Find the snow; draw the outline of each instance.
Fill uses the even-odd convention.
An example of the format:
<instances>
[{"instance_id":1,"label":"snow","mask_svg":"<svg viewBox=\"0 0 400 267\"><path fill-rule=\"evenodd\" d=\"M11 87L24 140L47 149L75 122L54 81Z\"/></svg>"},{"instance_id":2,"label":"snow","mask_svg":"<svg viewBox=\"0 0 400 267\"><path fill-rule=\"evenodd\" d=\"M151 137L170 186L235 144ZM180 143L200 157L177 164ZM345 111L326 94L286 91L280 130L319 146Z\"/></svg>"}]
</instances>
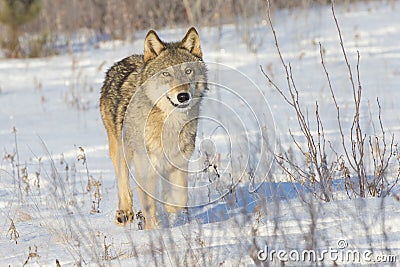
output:
<instances>
[{"instance_id":1,"label":"snow","mask_svg":"<svg viewBox=\"0 0 400 267\"><path fill-rule=\"evenodd\" d=\"M219 129L207 119L201 120L195 157L200 155L201 146L205 150L215 149L220 155L220 171L224 174L219 183L207 184L216 177L212 170L193 178L203 189L190 195L193 203L213 203L189 209L189 220L183 220L171 228L139 231L135 223L125 227L118 227L113 223L117 201L117 189L113 167L108 154L107 136L99 114L99 93L105 72L114 62L143 49L144 32L138 33L134 43L115 41L101 43L97 49L90 49L72 54L36 59L0 59L0 146L4 155L13 153L18 146L18 159L14 156L14 163L4 157L0 162L0 266L21 266L37 245L37 256L28 260L27 266L54 266L57 258L62 266L255 266L258 252L266 246L271 250L338 249L339 240L347 241L347 249L363 251L372 250L374 255L400 255L400 202L393 197L348 200L343 199L325 203L308 198L304 201L298 197L295 190L302 190L301 185L294 186L280 174L279 166L272 165L271 174L265 178L271 163L270 149L279 141L283 148L294 146L287 129L300 135L294 114L276 91L269 85L260 70L260 65L270 74L278 85L284 87L286 80L275 49L273 36L264 18L259 18L250 33L258 46L250 52L241 32L237 32L234 25L224 25L221 30L214 28L199 29L205 61L210 65L210 79L230 90L215 85L206 97L202 114L225 123L227 131ZM302 102L312 111L317 99L324 119L325 134L336 142L340 141L335 112L320 61L318 42L323 46L326 63L345 122L351 123L352 99L348 77L330 7L322 7L275 11L273 21L284 59L291 64ZM385 130L399 137L400 58L400 22L398 2L375 1L335 7L351 66L355 70L357 49L361 56L360 63L361 81L363 86L362 119L368 121L378 115L375 99L379 96ZM87 169L91 178L101 182L100 213L91 213L94 189L87 193ZM230 153L243 155L242 161L231 156L235 164L261 162L253 182L242 165L229 165ZM186 29L158 31L163 40L177 40L185 34ZM21 168L27 167L29 187L25 193L26 183L17 180L17 160ZM232 169L235 191L221 199L221 190L230 184L228 173ZM19 234L17 242L9 239L12 219ZM269 143L262 142L260 132L265 126ZM77 158L83 154L78 147L84 147L86 164ZM311 263L288 261L287 265L297 266ZM333 265L332 260L328 259L318 264ZM135 195L134 209L141 208ZM366 131L372 134L373 128L366 123ZM259 124L251 123L254 116L259 120ZM338 259L337 264L353 263ZM249 139L254 147L243 145ZM246 128L247 136L239 130ZM281 265L276 260L270 264ZM364 260L363 264L373 264Z\"/></svg>"}]
</instances>

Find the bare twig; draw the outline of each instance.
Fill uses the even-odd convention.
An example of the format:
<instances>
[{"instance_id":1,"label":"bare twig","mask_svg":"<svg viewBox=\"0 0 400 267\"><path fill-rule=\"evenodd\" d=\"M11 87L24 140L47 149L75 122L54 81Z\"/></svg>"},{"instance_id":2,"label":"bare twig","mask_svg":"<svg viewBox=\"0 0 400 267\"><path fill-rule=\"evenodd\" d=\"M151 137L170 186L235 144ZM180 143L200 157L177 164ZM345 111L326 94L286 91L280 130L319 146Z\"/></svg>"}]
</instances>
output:
<instances>
[{"instance_id":1,"label":"bare twig","mask_svg":"<svg viewBox=\"0 0 400 267\"><path fill-rule=\"evenodd\" d=\"M29 247L29 253L27 258L23 265L24 267L27 264L30 259L37 258L39 259L41 257L38 253L38 249L36 245L35 244L33 252L30 246Z\"/></svg>"},{"instance_id":2,"label":"bare twig","mask_svg":"<svg viewBox=\"0 0 400 267\"><path fill-rule=\"evenodd\" d=\"M291 64L286 64L281 52L276 32L271 19L269 5L268 8L268 18L271 30L273 34L276 50L285 73L287 84L287 89L288 95L279 87L261 67L262 72L272 86L276 89L286 102L293 108L302 134L306 140L307 145L304 149L289 129L289 132L294 144L301 153L305 161L305 169L294 162L288 157L286 153L275 155L281 167L291 180L299 183L308 188L313 195L326 201L332 200L332 186L333 174L335 170L336 162L332 162L328 165L327 160L325 134L323 124L319 112L318 104L316 101L315 112L317 127L316 138L310 127L310 123L301 106L299 96L299 91L296 84Z\"/></svg>"},{"instance_id":3,"label":"bare twig","mask_svg":"<svg viewBox=\"0 0 400 267\"><path fill-rule=\"evenodd\" d=\"M91 191L91 185L92 187L91 178L89 171L87 163L87 160L84 148L83 147L79 147L79 152L81 153L77 155L78 162L82 161L82 165L86 166L85 167L87 178L87 183L86 190L87 192Z\"/></svg>"},{"instance_id":4,"label":"bare twig","mask_svg":"<svg viewBox=\"0 0 400 267\"><path fill-rule=\"evenodd\" d=\"M372 196L383 196L389 194L394 185L386 181L386 175L396 147L393 134L389 145L388 145L381 117L381 107L378 99L377 101L379 110L378 118L382 137L375 136L369 138L371 155L367 155L365 148L367 137L361 126L360 117L362 90L360 70L360 54L357 50L356 76L354 75L348 58L338 20L335 13L333 1L331 2L332 14L339 38L342 53L349 77L353 97L354 111L348 135L342 124L340 108L334 92L329 73L327 69L321 43L319 47L321 62L336 111L336 117L341 139L341 152L337 152L326 138L322 119L320 115L318 102L315 102L315 124L316 131L312 130L308 116L303 110L291 65L286 63L281 52L276 32L272 23L269 8L268 12L268 19L275 43L275 47L285 74L287 85L286 91L279 87L261 67L261 71L275 90L280 94L288 105L293 108L302 137L306 140L306 145L302 144L289 128L289 134L304 163L300 163L288 153L281 153L274 155L279 165L290 180L301 184L316 197L329 202L333 199L333 181L339 173L344 179L344 187L349 198ZM366 164L368 156L373 156L374 170L372 178L368 178ZM336 157L328 160L326 142L328 141L330 150ZM400 170L393 183L399 182ZM400 157L397 163L400 164Z\"/></svg>"},{"instance_id":5,"label":"bare twig","mask_svg":"<svg viewBox=\"0 0 400 267\"><path fill-rule=\"evenodd\" d=\"M10 240L14 240L16 244L18 243L17 240L19 238L19 234L18 231L17 231L13 220L11 218L11 222L8 232L9 237L10 235Z\"/></svg>"}]
</instances>

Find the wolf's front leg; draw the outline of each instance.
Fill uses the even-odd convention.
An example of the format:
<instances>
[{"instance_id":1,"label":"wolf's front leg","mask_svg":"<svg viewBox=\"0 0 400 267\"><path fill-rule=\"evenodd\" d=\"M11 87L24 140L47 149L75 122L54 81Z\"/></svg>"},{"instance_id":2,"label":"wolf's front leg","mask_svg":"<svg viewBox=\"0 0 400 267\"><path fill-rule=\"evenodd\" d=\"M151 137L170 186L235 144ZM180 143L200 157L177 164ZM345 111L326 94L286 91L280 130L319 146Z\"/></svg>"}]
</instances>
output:
<instances>
[{"instance_id":1,"label":"wolf's front leg","mask_svg":"<svg viewBox=\"0 0 400 267\"><path fill-rule=\"evenodd\" d=\"M188 177L187 172L182 169L175 169L170 173L169 180L170 184L164 189L165 194L164 198L165 202L165 210L169 213L171 218L170 223L173 224L178 216L178 212L187 207L188 201Z\"/></svg>"},{"instance_id":2,"label":"wolf's front leg","mask_svg":"<svg viewBox=\"0 0 400 267\"><path fill-rule=\"evenodd\" d=\"M118 183L118 197L119 201L118 208L115 218L115 223L119 225L124 225L127 223L132 222L134 218L134 214L132 208L132 194L130 189L129 176L129 171L124 157L120 155L118 164L119 168L117 175Z\"/></svg>"},{"instance_id":3,"label":"wolf's front leg","mask_svg":"<svg viewBox=\"0 0 400 267\"><path fill-rule=\"evenodd\" d=\"M145 229L152 229L158 227L158 222L156 216L156 201L155 199L157 187L157 182L156 178L157 174L154 168L147 160L143 160L144 157L136 157L135 166L135 178L138 188L138 193L140 200L145 221Z\"/></svg>"},{"instance_id":4,"label":"wolf's front leg","mask_svg":"<svg viewBox=\"0 0 400 267\"><path fill-rule=\"evenodd\" d=\"M149 192L143 188L139 186L138 187L138 192L143 211L145 222L145 229L149 229L158 228L158 222L156 212L156 202L154 198L154 195Z\"/></svg>"},{"instance_id":5,"label":"wolf's front leg","mask_svg":"<svg viewBox=\"0 0 400 267\"><path fill-rule=\"evenodd\" d=\"M156 190L156 181L155 176L151 175L152 176L146 176L146 178L138 176L136 178L138 185L138 191L140 200L140 204L142 205L145 222L145 229L152 229L158 227L157 215L156 210L156 202L155 198Z\"/></svg>"}]
</instances>

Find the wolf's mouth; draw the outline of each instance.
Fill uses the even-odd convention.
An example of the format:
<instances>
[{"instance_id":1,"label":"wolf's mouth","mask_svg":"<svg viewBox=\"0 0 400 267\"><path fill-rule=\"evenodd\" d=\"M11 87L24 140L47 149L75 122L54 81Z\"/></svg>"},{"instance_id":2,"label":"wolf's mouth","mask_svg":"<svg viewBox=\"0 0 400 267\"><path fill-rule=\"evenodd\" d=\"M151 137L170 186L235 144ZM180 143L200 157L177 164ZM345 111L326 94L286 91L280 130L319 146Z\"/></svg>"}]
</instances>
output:
<instances>
[{"instance_id":1,"label":"wolf's mouth","mask_svg":"<svg viewBox=\"0 0 400 267\"><path fill-rule=\"evenodd\" d=\"M166 96L169 101L174 107L181 108L187 108L189 106L190 102L191 101L184 102L186 103L178 104L174 103L168 95Z\"/></svg>"}]
</instances>

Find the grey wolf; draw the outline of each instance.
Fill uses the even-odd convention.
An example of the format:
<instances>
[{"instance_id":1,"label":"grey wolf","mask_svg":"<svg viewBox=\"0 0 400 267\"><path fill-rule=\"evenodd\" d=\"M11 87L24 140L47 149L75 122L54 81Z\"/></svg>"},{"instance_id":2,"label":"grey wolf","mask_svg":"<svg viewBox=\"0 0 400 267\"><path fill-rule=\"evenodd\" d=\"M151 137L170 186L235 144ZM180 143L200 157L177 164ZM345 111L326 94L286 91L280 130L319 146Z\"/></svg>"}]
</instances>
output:
<instances>
[{"instance_id":1,"label":"grey wolf","mask_svg":"<svg viewBox=\"0 0 400 267\"><path fill-rule=\"evenodd\" d=\"M200 38L195 28L190 28L181 41L168 43L161 40L154 30L149 31L144 41L144 55L131 55L116 63L108 70L101 90L100 105L101 116L108 136L110 154L115 170L118 182L118 195L119 203L115 218L116 224L123 225L134 220L132 205L132 194L129 181L130 168L133 164L134 178L138 185L138 192L145 220L145 229L157 227L158 223L157 219L156 202L161 202L168 213L176 214L187 206L188 198L188 163L194 151L197 128L197 119L202 98L207 86L206 66L202 60L202 52L200 46Z\"/></svg>"}]
</instances>

